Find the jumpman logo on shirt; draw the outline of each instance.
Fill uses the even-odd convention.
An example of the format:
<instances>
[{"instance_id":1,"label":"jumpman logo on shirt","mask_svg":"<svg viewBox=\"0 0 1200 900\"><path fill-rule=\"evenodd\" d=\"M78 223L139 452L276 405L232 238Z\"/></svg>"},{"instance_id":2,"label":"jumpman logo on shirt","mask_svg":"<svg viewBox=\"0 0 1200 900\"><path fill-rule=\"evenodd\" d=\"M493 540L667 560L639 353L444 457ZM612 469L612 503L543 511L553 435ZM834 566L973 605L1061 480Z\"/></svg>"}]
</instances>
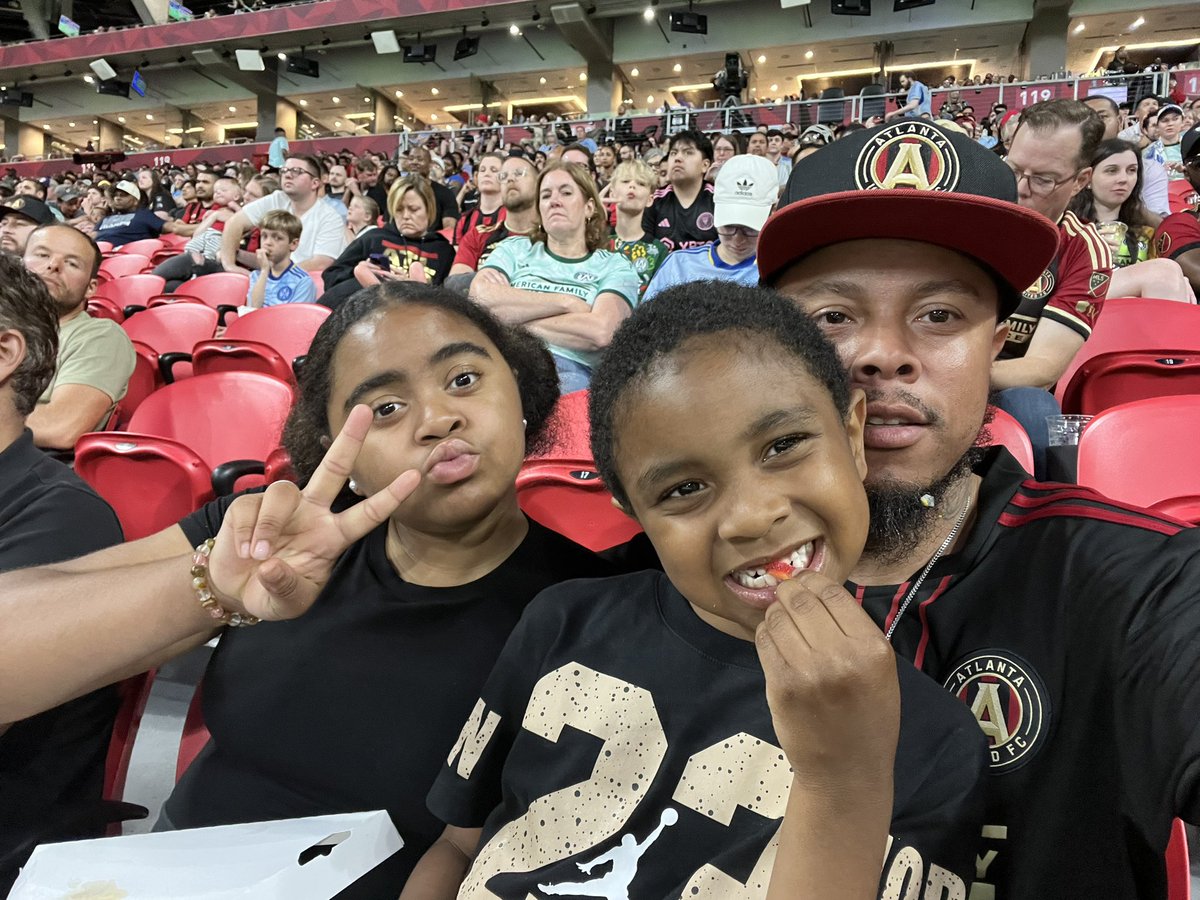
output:
<instances>
[{"instance_id":1,"label":"jumpman logo on shirt","mask_svg":"<svg viewBox=\"0 0 1200 900\"><path fill-rule=\"evenodd\" d=\"M567 895L597 897L607 900L629 900L629 887L637 873L637 867L641 858L666 827L678 822L678 812L668 807L661 813L659 825L640 845L632 834L623 835L618 846L588 862L576 863L577 867L585 874L590 874L595 867L607 863L612 863L612 869L605 875L583 882L538 885L539 889L546 895Z\"/></svg>"}]
</instances>

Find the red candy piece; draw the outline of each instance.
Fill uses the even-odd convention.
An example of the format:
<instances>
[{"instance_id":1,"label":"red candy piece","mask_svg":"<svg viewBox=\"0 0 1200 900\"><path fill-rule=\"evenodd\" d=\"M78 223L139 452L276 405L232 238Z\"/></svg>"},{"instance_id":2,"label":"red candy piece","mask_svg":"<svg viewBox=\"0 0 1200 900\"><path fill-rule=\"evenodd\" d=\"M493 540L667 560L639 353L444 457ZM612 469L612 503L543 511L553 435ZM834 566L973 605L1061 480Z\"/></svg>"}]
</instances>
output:
<instances>
[{"instance_id":1,"label":"red candy piece","mask_svg":"<svg viewBox=\"0 0 1200 900\"><path fill-rule=\"evenodd\" d=\"M765 571L777 579L782 580L787 580L795 576L799 570L783 560L779 560L771 563L765 567Z\"/></svg>"}]
</instances>

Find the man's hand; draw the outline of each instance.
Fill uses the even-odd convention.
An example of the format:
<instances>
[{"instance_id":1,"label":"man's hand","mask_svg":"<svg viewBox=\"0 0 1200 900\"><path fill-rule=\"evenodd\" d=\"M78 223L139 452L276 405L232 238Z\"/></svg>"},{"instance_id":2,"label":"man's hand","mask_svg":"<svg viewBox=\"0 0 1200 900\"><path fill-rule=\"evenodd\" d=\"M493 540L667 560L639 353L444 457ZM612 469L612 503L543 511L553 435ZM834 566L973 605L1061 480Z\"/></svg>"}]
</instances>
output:
<instances>
[{"instance_id":1,"label":"man's hand","mask_svg":"<svg viewBox=\"0 0 1200 900\"><path fill-rule=\"evenodd\" d=\"M328 580L334 564L346 549L384 522L416 488L421 478L414 469L401 473L390 485L338 514L330 508L351 473L372 422L371 408L364 405L356 406L304 490L289 482L275 482L264 493L241 496L229 506L209 559L210 586L225 609L249 613L267 621L297 618L309 609Z\"/></svg>"},{"instance_id":2,"label":"man's hand","mask_svg":"<svg viewBox=\"0 0 1200 900\"><path fill-rule=\"evenodd\" d=\"M899 733L900 701L896 662L891 647L878 628L845 589L817 572L807 571L777 587L778 601L770 606L757 630L756 644L767 682L767 696L776 734L799 782L819 791L837 790L839 786L891 779Z\"/></svg>"}]
</instances>

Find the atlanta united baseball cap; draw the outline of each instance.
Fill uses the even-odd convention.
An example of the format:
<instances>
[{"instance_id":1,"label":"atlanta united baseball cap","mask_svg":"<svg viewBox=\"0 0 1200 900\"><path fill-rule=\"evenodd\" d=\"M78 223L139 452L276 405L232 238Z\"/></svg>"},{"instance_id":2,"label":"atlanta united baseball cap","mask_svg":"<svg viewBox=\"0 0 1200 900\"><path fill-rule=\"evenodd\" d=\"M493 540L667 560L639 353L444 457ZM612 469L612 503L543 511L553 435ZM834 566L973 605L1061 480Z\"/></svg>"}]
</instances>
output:
<instances>
[{"instance_id":1,"label":"atlanta united baseball cap","mask_svg":"<svg viewBox=\"0 0 1200 900\"><path fill-rule=\"evenodd\" d=\"M733 156L721 165L714 186L714 225L718 228L737 224L760 232L767 220L778 196L779 177L777 168L767 158L742 154Z\"/></svg>"},{"instance_id":2,"label":"atlanta united baseball cap","mask_svg":"<svg viewBox=\"0 0 1200 900\"><path fill-rule=\"evenodd\" d=\"M1018 206L1015 176L1002 159L964 134L929 121L907 120L851 133L795 163L777 212L768 220L758 243L758 266L762 283L769 285L789 266L823 247L860 239L901 239L932 244L956 251L988 267L1013 290L1002 293L1002 319L1012 313L1021 293L1042 274L1058 250L1058 228L1041 214Z\"/></svg>"},{"instance_id":3,"label":"atlanta united baseball cap","mask_svg":"<svg viewBox=\"0 0 1200 900\"><path fill-rule=\"evenodd\" d=\"M29 219L38 225L45 225L55 222L56 218L48 206L43 202L32 196L19 195L0 206L0 219L12 213Z\"/></svg>"}]
</instances>

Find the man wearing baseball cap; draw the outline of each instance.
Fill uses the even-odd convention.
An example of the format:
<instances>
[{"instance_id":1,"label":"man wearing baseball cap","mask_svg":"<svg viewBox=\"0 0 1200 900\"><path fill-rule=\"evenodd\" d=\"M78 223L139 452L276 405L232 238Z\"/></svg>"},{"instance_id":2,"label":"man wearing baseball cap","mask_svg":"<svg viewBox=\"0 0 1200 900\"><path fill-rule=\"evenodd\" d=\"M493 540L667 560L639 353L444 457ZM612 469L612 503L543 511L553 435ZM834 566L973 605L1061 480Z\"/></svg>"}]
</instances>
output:
<instances>
[{"instance_id":1,"label":"man wearing baseball cap","mask_svg":"<svg viewBox=\"0 0 1200 900\"><path fill-rule=\"evenodd\" d=\"M17 195L0 207L0 252L11 254L19 257L23 255L29 236L38 226L48 224L57 220L47 205L34 197L25 195Z\"/></svg>"},{"instance_id":2,"label":"man wearing baseball cap","mask_svg":"<svg viewBox=\"0 0 1200 900\"><path fill-rule=\"evenodd\" d=\"M1181 158L1181 169L1193 189L1192 198L1188 208L1165 217L1155 233L1156 256L1171 259L1178 263L1195 291L1200 294L1200 213L1200 125L1196 125L1184 134L1180 142Z\"/></svg>"},{"instance_id":3,"label":"man wearing baseball cap","mask_svg":"<svg viewBox=\"0 0 1200 900\"><path fill-rule=\"evenodd\" d=\"M714 223L719 239L714 243L672 252L657 271L646 290L644 300L649 300L668 288L682 283L710 279L730 280L749 285L757 285L759 278L756 259L758 236L774 206L779 192L777 169L768 158L743 154L733 156L722 165L714 186Z\"/></svg>"},{"instance_id":4,"label":"man wearing baseball cap","mask_svg":"<svg viewBox=\"0 0 1200 900\"><path fill-rule=\"evenodd\" d=\"M1110 502L1083 488L1035 483L1003 448L974 449L987 424L992 362L1004 344L1007 318L1056 252L1059 232L1045 216L1017 205L1016 177L994 154L967 138L926 122L901 122L847 136L797 164L778 210L758 242L761 279L789 296L813 317L838 348L853 381L867 396L866 452L872 531L848 586L902 654L970 707L988 740L992 776L973 895L1001 898L1166 898L1164 855L1173 818L1200 819L1200 533L1162 516Z\"/></svg>"},{"instance_id":5,"label":"man wearing baseball cap","mask_svg":"<svg viewBox=\"0 0 1200 900\"><path fill-rule=\"evenodd\" d=\"M146 199L136 182L131 180L121 180L114 185L110 192L111 212L101 222L95 233L95 241L105 241L115 247L139 240L157 238L163 230L164 221L149 210Z\"/></svg>"}]
</instances>

